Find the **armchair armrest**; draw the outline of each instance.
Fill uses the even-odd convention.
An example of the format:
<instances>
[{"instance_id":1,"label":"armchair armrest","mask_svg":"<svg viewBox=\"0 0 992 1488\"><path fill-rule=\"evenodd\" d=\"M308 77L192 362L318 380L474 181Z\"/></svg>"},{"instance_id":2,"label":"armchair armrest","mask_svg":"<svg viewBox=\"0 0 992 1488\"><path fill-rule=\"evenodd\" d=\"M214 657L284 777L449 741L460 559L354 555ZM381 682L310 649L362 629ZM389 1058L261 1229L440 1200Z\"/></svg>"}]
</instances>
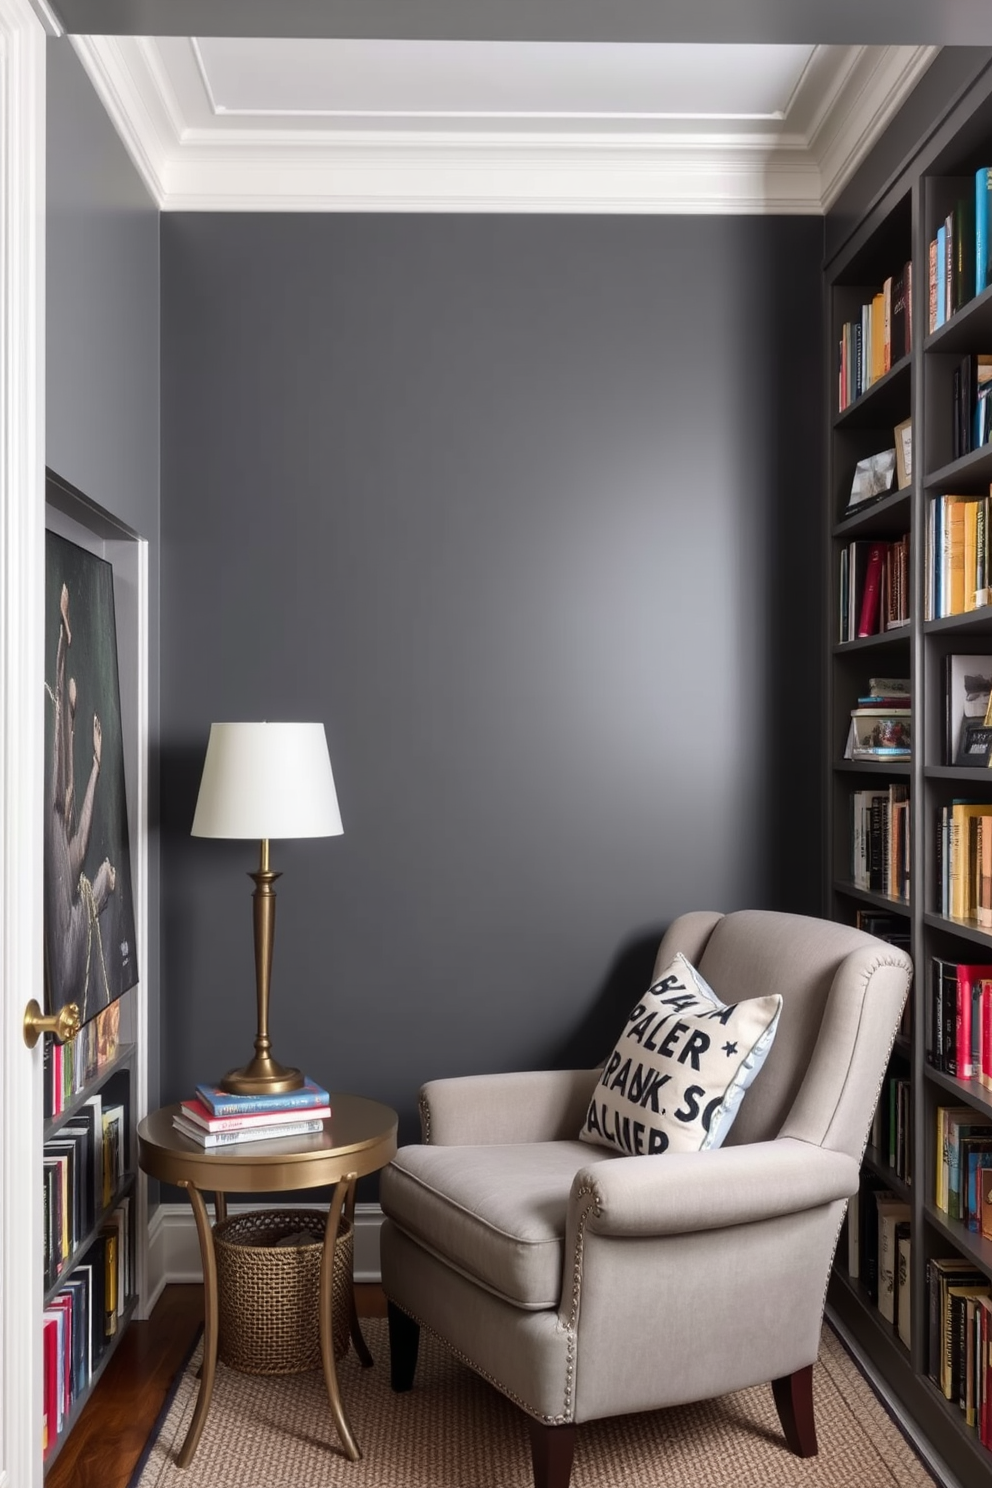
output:
<instances>
[{"instance_id":1,"label":"armchair armrest","mask_svg":"<svg viewBox=\"0 0 992 1488\"><path fill-rule=\"evenodd\" d=\"M656 1236L692 1233L754 1222L811 1209L851 1196L858 1189L859 1167L852 1157L790 1138L701 1152L623 1158L581 1169L572 1183L570 1223L576 1224L578 1208L593 1204L585 1224L590 1231L619 1237Z\"/></svg>"},{"instance_id":2,"label":"armchair armrest","mask_svg":"<svg viewBox=\"0 0 992 1488\"><path fill-rule=\"evenodd\" d=\"M434 1145L466 1145L501 1144L578 1139L599 1069L488 1074L436 1080L425 1084L419 1094L423 1141Z\"/></svg>"}]
</instances>

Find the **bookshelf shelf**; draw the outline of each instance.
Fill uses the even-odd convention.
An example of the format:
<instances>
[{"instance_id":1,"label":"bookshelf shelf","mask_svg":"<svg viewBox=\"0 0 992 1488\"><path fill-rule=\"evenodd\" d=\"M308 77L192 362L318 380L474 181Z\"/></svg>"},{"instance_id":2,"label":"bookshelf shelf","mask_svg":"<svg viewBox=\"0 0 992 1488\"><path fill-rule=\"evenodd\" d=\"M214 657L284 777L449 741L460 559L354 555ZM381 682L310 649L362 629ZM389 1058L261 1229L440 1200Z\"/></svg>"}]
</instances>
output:
<instances>
[{"instance_id":1,"label":"bookshelf shelf","mask_svg":"<svg viewBox=\"0 0 992 1488\"><path fill-rule=\"evenodd\" d=\"M943 931L982 947L987 953L992 953L992 932L978 926L977 923L959 920L936 913L927 913L924 917L924 924L930 929Z\"/></svg>"},{"instance_id":2,"label":"bookshelf shelf","mask_svg":"<svg viewBox=\"0 0 992 1488\"><path fill-rule=\"evenodd\" d=\"M972 349L976 340L985 340L992 346L992 286L971 299L942 326L927 336L924 343L924 353L946 353L963 354Z\"/></svg>"},{"instance_id":3,"label":"bookshelf shelf","mask_svg":"<svg viewBox=\"0 0 992 1488\"><path fill-rule=\"evenodd\" d=\"M906 648L909 638L908 626L857 638L853 640L834 643L833 649L836 655L845 654L860 650L887 650L899 647Z\"/></svg>"},{"instance_id":4,"label":"bookshelf shelf","mask_svg":"<svg viewBox=\"0 0 992 1488\"><path fill-rule=\"evenodd\" d=\"M927 490L980 495L987 494L992 475L992 445L987 444L927 474L925 483Z\"/></svg>"},{"instance_id":5,"label":"bookshelf shelf","mask_svg":"<svg viewBox=\"0 0 992 1488\"><path fill-rule=\"evenodd\" d=\"M835 417L833 426L838 429L856 429L899 422L905 414L898 412L907 404L909 396L912 358L907 356L900 359L887 373L870 386L868 390Z\"/></svg>"},{"instance_id":6,"label":"bookshelf shelf","mask_svg":"<svg viewBox=\"0 0 992 1488\"><path fill-rule=\"evenodd\" d=\"M838 879L833 883L834 892L856 900L864 904L908 918L910 914L910 904L905 900L861 888L850 881Z\"/></svg>"},{"instance_id":7,"label":"bookshelf shelf","mask_svg":"<svg viewBox=\"0 0 992 1488\"><path fill-rule=\"evenodd\" d=\"M951 1243L953 1250L965 1256L992 1278L992 1243L960 1222L952 1219L929 1200L923 1202L923 1213L929 1224Z\"/></svg>"},{"instance_id":8,"label":"bookshelf shelf","mask_svg":"<svg viewBox=\"0 0 992 1488\"><path fill-rule=\"evenodd\" d=\"M872 775L883 774L887 778L910 778L912 771L911 761L897 761L891 762L867 760L847 760L841 759L834 762L833 769L838 773Z\"/></svg>"},{"instance_id":9,"label":"bookshelf shelf","mask_svg":"<svg viewBox=\"0 0 992 1488\"><path fill-rule=\"evenodd\" d=\"M978 1110L992 1115L992 1090L971 1079L964 1079L950 1075L929 1065L924 1065L924 1079L931 1082L954 1097L956 1104L965 1103L972 1105ZM942 1098L940 1103L947 1104Z\"/></svg>"},{"instance_id":10,"label":"bookshelf shelf","mask_svg":"<svg viewBox=\"0 0 992 1488\"><path fill-rule=\"evenodd\" d=\"M908 488L895 491L868 505L843 516L833 530L833 537L848 539L860 536L885 535L894 527L904 530L908 524L911 492Z\"/></svg>"},{"instance_id":11,"label":"bookshelf shelf","mask_svg":"<svg viewBox=\"0 0 992 1488\"><path fill-rule=\"evenodd\" d=\"M992 607L986 606L973 611L925 621L922 628L925 635L953 632L977 634L992 634Z\"/></svg>"}]
</instances>

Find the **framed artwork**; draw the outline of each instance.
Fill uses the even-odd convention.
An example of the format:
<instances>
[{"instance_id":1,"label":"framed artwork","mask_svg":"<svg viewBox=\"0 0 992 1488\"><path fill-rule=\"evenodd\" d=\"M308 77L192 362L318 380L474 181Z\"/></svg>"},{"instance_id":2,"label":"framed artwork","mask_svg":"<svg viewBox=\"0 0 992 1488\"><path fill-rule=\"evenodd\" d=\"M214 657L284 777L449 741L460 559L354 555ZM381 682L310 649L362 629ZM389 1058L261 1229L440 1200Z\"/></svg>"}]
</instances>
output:
<instances>
[{"instance_id":1,"label":"framed artwork","mask_svg":"<svg viewBox=\"0 0 992 1488\"><path fill-rule=\"evenodd\" d=\"M848 504L849 509L866 501L876 499L891 490L896 469L896 450L892 448L857 461Z\"/></svg>"},{"instance_id":2,"label":"framed artwork","mask_svg":"<svg viewBox=\"0 0 992 1488\"><path fill-rule=\"evenodd\" d=\"M966 747L965 736L970 724L981 725L992 721L989 716L992 699L992 653L979 654L951 654L944 658L944 678L946 731L944 759L945 764L985 764L984 760L976 760L974 756L975 739Z\"/></svg>"},{"instance_id":3,"label":"framed artwork","mask_svg":"<svg viewBox=\"0 0 992 1488\"><path fill-rule=\"evenodd\" d=\"M84 1024L110 1005L138 981L127 813L112 568L108 562L50 531L46 535L44 947L46 1012L56 1012L65 1002L77 1002Z\"/></svg>"}]
</instances>

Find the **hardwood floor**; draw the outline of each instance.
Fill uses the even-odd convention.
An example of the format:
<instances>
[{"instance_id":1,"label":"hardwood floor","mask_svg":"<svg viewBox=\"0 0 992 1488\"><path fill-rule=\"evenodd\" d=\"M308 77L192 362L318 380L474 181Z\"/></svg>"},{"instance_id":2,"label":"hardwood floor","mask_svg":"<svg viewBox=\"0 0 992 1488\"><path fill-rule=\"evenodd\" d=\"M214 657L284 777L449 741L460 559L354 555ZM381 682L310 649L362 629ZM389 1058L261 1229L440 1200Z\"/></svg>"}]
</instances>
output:
<instances>
[{"instance_id":1,"label":"hardwood floor","mask_svg":"<svg viewBox=\"0 0 992 1488\"><path fill-rule=\"evenodd\" d=\"M46 1477L46 1488L126 1488L132 1473L178 1369L183 1365L203 1320L201 1285L173 1285L166 1287L147 1322L132 1322L73 1430ZM385 1316L385 1298L377 1284L356 1286L358 1312L362 1316Z\"/></svg>"}]
</instances>

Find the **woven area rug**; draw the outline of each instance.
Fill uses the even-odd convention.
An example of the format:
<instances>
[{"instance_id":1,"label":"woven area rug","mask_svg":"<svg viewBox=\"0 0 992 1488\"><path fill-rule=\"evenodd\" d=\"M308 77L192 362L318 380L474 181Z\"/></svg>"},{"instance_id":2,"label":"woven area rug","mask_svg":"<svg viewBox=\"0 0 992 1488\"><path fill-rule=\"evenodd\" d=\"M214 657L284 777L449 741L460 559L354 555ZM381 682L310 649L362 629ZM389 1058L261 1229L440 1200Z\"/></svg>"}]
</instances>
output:
<instances>
[{"instance_id":1,"label":"woven area rug","mask_svg":"<svg viewBox=\"0 0 992 1488\"><path fill-rule=\"evenodd\" d=\"M219 1365L210 1412L193 1463L185 1471L174 1465L195 1401L200 1347L192 1355L131 1488L532 1488L529 1436L524 1417L499 1394L423 1333L415 1388L398 1396L389 1387L386 1321L368 1318L362 1325L377 1365L364 1371L351 1351L338 1367L342 1396L364 1458L356 1464L345 1460L333 1431L321 1372L278 1378L247 1377ZM933 1488L934 1482L829 1326L825 1326L813 1384L820 1455L804 1462L785 1448L769 1385L704 1403L592 1423L579 1427L571 1488L794 1488Z\"/></svg>"}]
</instances>

